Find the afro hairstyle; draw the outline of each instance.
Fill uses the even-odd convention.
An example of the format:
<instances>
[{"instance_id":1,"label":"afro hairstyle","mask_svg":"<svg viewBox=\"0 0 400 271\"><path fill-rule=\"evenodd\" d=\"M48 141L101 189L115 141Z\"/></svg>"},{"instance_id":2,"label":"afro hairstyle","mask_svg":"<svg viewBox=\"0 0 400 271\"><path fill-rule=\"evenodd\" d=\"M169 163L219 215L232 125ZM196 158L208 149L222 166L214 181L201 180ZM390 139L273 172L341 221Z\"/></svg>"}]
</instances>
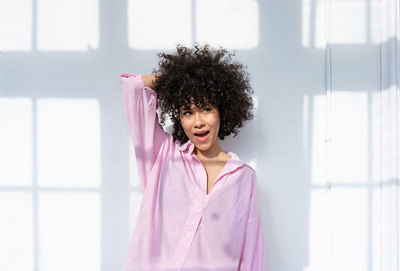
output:
<instances>
[{"instance_id":1,"label":"afro hairstyle","mask_svg":"<svg viewBox=\"0 0 400 271\"><path fill-rule=\"evenodd\" d=\"M231 53L220 46L218 49L212 48L207 44L201 46L197 42L193 48L188 48L180 44L176 45L176 52L172 54L163 52L157 54L159 58L158 69L152 69L156 76L154 82L154 87L157 94L157 101L160 108L160 123L165 126L165 116L167 115L171 118L173 125L173 140L178 142L182 145L189 139L182 128L180 117L180 108L183 106L190 106L193 102L197 107L202 107L208 105L216 106L219 112L220 120L220 126L218 137L222 140L226 136L232 134L237 135L245 120L249 120L253 118L253 113L254 105L252 97L253 91L249 82L249 75L243 64L233 61L232 57L235 56L235 52Z\"/></svg>"}]
</instances>

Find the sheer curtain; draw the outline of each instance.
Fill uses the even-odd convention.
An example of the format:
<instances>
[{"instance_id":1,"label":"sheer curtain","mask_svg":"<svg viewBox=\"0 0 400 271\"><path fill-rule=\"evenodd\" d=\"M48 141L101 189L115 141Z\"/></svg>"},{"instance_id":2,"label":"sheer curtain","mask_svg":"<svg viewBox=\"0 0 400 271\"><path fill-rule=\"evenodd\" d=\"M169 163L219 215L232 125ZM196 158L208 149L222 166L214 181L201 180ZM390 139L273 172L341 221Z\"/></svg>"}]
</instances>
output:
<instances>
[{"instance_id":1,"label":"sheer curtain","mask_svg":"<svg viewBox=\"0 0 400 271\"><path fill-rule=\"evenodd\" d=\"M400 146L399 39L399 0L344 1L338 0L310 1L310 9L304 13L314 14L315 21L309 25L314 36L314 44L308 39L303 40L304 45L325 49L325 93L305 99L309 105L311 142L308 159L311 183L309 229L309 250L306 270L353 270L400 271L399 242L399 204Z\"/></svg>"},{"instance_id":2,"label":"sheer curtain","mask_svg":"<svg viewBox=\"0 0 400 271\"><path fill-rule=\"evenodd\" d=\"M374 98L374 123L373 136L374 140L372 172L376 196L374 208L376 212L374 221L376 226L376 235L374 239L374 256L375 262L373 270L391 271L400 270L399 231L400 229L399 224L400 204L399 193L400 171L400 117L399 68L400 60L399 41L400 35L399 22L399 1L387 0L382 0L381 3L380 68L380 87Z\"/></svg>"}]
</instances>

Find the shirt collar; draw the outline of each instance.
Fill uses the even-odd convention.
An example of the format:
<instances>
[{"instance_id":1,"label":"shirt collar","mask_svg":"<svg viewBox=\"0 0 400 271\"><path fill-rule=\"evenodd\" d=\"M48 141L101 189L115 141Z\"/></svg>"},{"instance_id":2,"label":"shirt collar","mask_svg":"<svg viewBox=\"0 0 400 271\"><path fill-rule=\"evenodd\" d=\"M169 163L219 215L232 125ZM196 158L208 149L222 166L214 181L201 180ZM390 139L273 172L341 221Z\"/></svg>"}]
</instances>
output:
<instances>
[{"instance_id":1,"label":"shirt collar","mask_svg":"<svg viewBox=\"0 0 400 271\"><path fill-rule=\"evenodd\" d=\"M229 165L225 168L230 171L234 170L239 167L245 164L238 156L236 153L231 152L227 152L224 150L227 154L231 156L231 159L228 160ZM180 146L179 145L179 150L183 152L190 151L188 152L192 154L194 149L194 145L189 139L187 142Z\"/></svg>"},{"instance_id":2,"label":"shirt collar","mask_svg":"<svg viewBox=\"0 0 400 271\"><path fill-rule=\"evenodd\" d=\"M192 152L194 148L194 144L189 140L187 142L180 146L179 145L179 150L185 152L189 147L191 152Z\"/></svg>"}]
</instances>

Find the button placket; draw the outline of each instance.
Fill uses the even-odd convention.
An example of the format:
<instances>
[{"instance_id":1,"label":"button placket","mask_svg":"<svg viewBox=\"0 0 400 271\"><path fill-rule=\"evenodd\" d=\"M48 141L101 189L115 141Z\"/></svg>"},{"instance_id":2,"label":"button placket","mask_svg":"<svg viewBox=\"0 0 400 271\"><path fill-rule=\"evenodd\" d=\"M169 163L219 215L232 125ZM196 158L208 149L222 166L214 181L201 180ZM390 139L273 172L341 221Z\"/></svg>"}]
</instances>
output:
<instances>
[{"instance_id":1,"label":"button placket","mask_svg":"<svg viewBox=\"0 0 400 271\"><path fill-rule=\"evenodd\" d=\"M202 205L197 201L195 201L191 209L191 211L187 220L184 227L184 230L178 243L177 249L175 253L174 261L177 267L181 267L188 252L198 226L201 220L202 216Z\"/></svg>"},{"instance_id":2,"label":"button placket","mask_svg":"<svg viewBox=\"0 0 400 271\"><path fill-rule=\"evenodd\" d=\"M195 200L193 203L193 210L196 212L202 212L203 210L203 203L198 200Z\"/></svg>"}]
</instances>

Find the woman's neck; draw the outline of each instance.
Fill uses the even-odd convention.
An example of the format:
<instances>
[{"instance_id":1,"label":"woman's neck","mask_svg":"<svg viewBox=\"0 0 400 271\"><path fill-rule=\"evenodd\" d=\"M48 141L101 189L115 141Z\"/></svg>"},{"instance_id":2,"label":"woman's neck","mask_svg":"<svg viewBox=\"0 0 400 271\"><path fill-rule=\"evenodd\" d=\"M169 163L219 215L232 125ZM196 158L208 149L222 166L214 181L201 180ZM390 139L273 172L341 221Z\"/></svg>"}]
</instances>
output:
<instances>
[{"instance_id":1,"label":"woman's neck","mask_svg":"<svg viewBox=\"0 0 400 271\"><path fill-rule=\"evenodd\" d=\"M204 161L221 160L225 160L229 159L229 156L224 152L223 152L218 143L217 141L216 144L214 146L207 150L206 151L202 151L200 150L195 147L194 152L200 161Z\"/></svg>"}]
</instances>

